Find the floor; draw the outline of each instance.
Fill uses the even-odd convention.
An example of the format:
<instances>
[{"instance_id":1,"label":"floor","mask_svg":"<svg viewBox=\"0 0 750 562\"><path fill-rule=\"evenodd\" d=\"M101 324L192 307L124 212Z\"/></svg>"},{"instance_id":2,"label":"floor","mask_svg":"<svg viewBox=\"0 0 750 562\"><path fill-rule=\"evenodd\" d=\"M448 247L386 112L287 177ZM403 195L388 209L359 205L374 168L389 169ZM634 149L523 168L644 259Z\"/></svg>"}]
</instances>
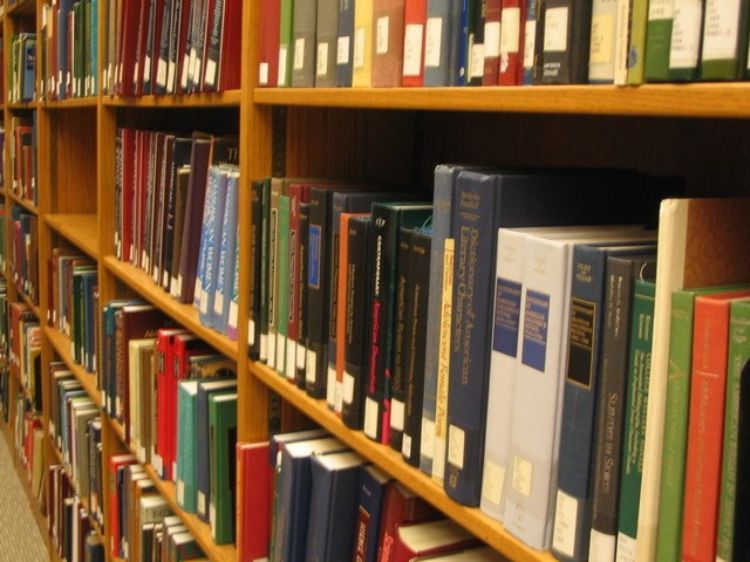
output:
<instances>
[{"instance_id":1,"label":"floor","mask_svg":"<svg viewBox=\"0 0 750 562\"><path fill-rule=\"evenodd\" d=\"M47 549L31 510L26 494L16 472L13 467L13 461L6 440L0 435L0 562L43 562L48 560Z\"/></svg>"}]
</instances>

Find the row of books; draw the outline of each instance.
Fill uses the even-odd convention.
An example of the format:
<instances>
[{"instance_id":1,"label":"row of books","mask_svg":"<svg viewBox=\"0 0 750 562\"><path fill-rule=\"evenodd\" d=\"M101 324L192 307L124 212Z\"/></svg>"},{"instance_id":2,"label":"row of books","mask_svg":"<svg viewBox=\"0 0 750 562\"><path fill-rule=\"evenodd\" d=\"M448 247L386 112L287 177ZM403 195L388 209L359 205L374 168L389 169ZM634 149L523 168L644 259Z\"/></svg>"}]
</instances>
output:
<instances>
[{"instance_id":1,"label":"row of books","mask_svg":"<svg viewBox=\"0 0 750 562\"><path fill-rule=\"evenodd\" d=\"M41 412L42 398L41 354L42 343L40 323L34 312L24 302L15 302L7 303L7 292L0 301L3 304L0 325L6 329L7 338L6 343L8 354L8 367L10 371L20 382L26 395L33 403L35 409Z\"/></svg>"},{"instance_id":2,"label":"row of books","mask_svg":"<svg viewBox=\"0 0 750 562\"><path fill-rule=\"evenodd\" d=\"M723 9L713 4L696 6L687 0L656 1L638 0L625 1L589 0L579 5L568 0L561 2L526 0L472 0L461 2L442 0L357 0L352 2L275 0L262 4L259 46L259 84L263 86L325 87L474 86L587 83L638 84L644 81L725 80L748 78L747 57L748 46L745 8L739 4Z\"/></svg>"},{"instance_id":3,"label":"row of books","mask_svg":"<svg viewBox=\"0 0 750 562\"><path fill-rule=\"evenodd\" d=\"M237 250L238 146L236 136L214 136L198 133L188 136L132 129L119 129L117 137L117 161L115 251L118 258L139 267L151 276L155 283L183 303L195 303L200 311L201 322L236 338L239 254Z\"/></svg>"},{"instance_id":4,"label":"row of books","mask_svg":"<svg viewBox=\"0 0 750 562\"><path fill-rule=\"evenodd\" d=\"M78 254L74 249L54 248L48 264L48 300L47 323L55 327L70 340L70 355L76 363L81 365L89 372L96 372L98 359L97 354L97 320L99 316L97 295L98 279L96 263L89 258Z\"/></svg>"},{"instance_id":5,"label":"row of books","mask_svg":"<svg viewBox=\"0 0 750 562\"><path fill-rule=\"evenodd\" d=\"M38 221L37 216L19 206L14 205L11 209L10 224L10 258L12 266L10 273L15 289L28 297L32 303L37 304L39 299L38 288L39 273L37 260L38 244Z\"/></svg>"},{"instance_id":6,"label":"row of books","mask_svg":"<svg viewBox=\"0 0 750 562\"><path fill-rule=\"evenodd\" d=\"M43 479L44 461L44 434L40 412L36 410L28 399L22 394L17 394L16 399L14 417L12 421L15 451L17 459L21 466L29 487L34 498L40 499Z\"/></svg>"},{"instance_id":7,"label":"row of books","mask_svg":"<svg viewBox=\"0 0 750 562\"><path fill-rule=\"evenodd\" d=\"M34 204L38 204L37 179L37 113L34 111L29 114L15 115L11 116L10 129L12 133L9 138L9 156L8 167L12 175L12 182L9 187L13 194Z\"/></svg>"},{"instance_id":8,"label":"row of books","mask_svg":"<svg viewBox=\"0 0 750 562\"><path fill-rule=\"evenodd\" d=\"M122 454L110 457L107 468L110 514L110 531L111 543L109 547L112 557L133 560L171 562L183 560L204 559L203 553L188 530L174 514L165 499L158 494L154 485L143 468L132 455Z\"/></svg>"},{"instance_id":9,"label":"row of books","mask_svg":"<svg viewBox=\"0 0 750 562\"><path fill-rule=\"evenodd\" d=\"M13 35L11 42L11 59L8 71L8 85L7 99L9 103L17 103L33 101L35 97L36 47L36 34L23 32Z\"/></svg>"},{"instance_id":10,"label":"row of books","mask_svg":"<svg viewBox=\"0 0 750 562\"><path fill-rule=\"evenodd\" d=\"M42 40L40 44L40 99L61 100L73 97L95 96L97 92L97 68L98 36L97 29L99 9L99 0L53 0L41 4L41 34Z\"/></svg>"},{"instance_id":11,"label":"row of books","mask_svg":"<svg viewBox=\"0 0 750 562\"><path fill-rule=\"evenodd\" d=\"M61 464L51 464L46 470L45 503L47 512L48 527L52 545L58 556L65 560L72 562L104 562L104 547L101 537L94 528L88 512L84 506L71 483L67 472Z\"/></svg>"},{"instance_id":12,"label":"row of books","mask_svg":"<svg viewBox=\"0 0 750 562\"><path fill-rule=\"evenodd\" d=\"M114 0L109 3L105 19L103 78L103 89L107 94L126 96L173 94L236 89L240 87L240 61L242 6L241 0L193 0L187 1L161 0Z\"/></svg>"},{"instance_id":13,"label":"row of books","mask_svg":"<svg viewBox=\"0 0 750 562\"><path fill-rule=\"evenodd\" d=\"M438 560L506 560L481 544L477 539L451 521L440 518L440 514L422 499L347 448L344 444L320 430L313 430L276 434L269 442L237 443L238 513L238 552L240 559L299 560L356 560L372 562L423 560L439 555L446 556Z\"/></svg>"}]
</instances>

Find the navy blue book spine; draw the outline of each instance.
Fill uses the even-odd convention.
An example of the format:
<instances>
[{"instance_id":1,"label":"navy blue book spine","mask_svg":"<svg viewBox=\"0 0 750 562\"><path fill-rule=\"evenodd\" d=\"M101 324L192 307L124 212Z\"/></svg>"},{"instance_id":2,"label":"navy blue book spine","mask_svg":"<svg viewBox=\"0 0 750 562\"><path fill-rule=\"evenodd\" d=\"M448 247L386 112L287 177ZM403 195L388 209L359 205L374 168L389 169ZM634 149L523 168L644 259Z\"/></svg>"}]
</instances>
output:
<instances>
[{"instance_id":1,"label":"navy blue book spine","mask_svg":"<svg viewBox=\"0 0 750 562\"><path fill-rule=\"evenodd\" d=\"M288 483L282 490L280 501L286 505L288 511L286 532L282 537L284 548L283 560L306 560L305 556L307 532L310 513L311 488L311 457L292 458L285 455L282 468L282 478L285 483L288 479ZM286 495L287 489L290 495Z\"/></svg>"},{"instance_id":2,"label":"navy blue book spine","mask_svg":"<svg viewBox=\"0 0 750 562\"><path fill-rule=\"evenodd\" d=\"M336 84L340 87L352 87L353 69L354 27L354 0L339 0L338 5L338 37L336 63Z\"/></svg>"},{"instance_id":3,"label":"navy blue book spine","mask_svg":"<svg viewBox=\"0 0 750 562\"><path fill-rule=\"evenodd\" d=\"M362 562L376 562L380 530L381 512L386 483L377 479L367 467L362 467L360 476L359 503L360 520L358 525L363 523L362 518L366 517L366 533L363 538L364 544L364 557ZM359 537L360 533L358 531L355 536Z\"/></svg>"}]
</instances>

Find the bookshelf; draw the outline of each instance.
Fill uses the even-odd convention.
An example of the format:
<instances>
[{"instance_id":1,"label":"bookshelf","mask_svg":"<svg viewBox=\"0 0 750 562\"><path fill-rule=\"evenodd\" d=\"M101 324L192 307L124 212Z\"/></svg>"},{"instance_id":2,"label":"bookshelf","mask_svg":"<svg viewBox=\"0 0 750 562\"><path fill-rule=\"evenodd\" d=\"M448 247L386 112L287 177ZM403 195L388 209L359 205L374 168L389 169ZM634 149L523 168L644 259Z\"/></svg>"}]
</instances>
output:
<instances>
[{"instance_id":1,"label":"bookshelf","mask_svg":"<svg viewBox=\"0 0 750 562\"><path fill-rule=\"evenodd\" d=\"M45 265L54 247L65 245L79 249L98 263L100 303L127 295L140 297L238 363L238 440L251 441L267 438L271 391L281 396L289 413L284 419L291 428L294 419L305 417L326 429L513 561L552 561L552 554L527 548L481 511L457 505L423 473L409 466L393 451L344 426L323 401L311 399L268 367L245 358L252 267L249 252L241 252L239 334L236 342L201 324L194 306L178 304L143 272L113 256L115 152L117 126L239 133L241 186L239 204L240 240L250 239L250 179L276 174L291 176L362 177L394 183L408 189L429 184L435 163L453 161L476 162L498 166L600 166L635 167L645 171L686 175L690 195L746 193L750 170L741 148L750 144L750 83L649 84L638 87L579 86L483 88L293 89L257 88L255 33L261 0L243 2L242 88L218 93L124 98L99 93L91 97L3 104L6 139L11 116L38 111L38 206L14 194L6 181L2 194L7 206L16 205L39 217L39 306L33 306L40 319L47 318L49 277ZM173 484L160 480L152 466L145 469L212 561L236 561L236 547L214 545L207 525L178 507ZM95 376L72 361L69 339L52 326L44 326L42 373L56 357L65 362L97 404L102 404ZM9 62L11 36L19 30L41 30L41 0L26 0L6 8L2 26L6 69ZM129 450L122 426L102 412L104 458ZM43 427L48 428L51 393L50 380L43 379ZM47 438L46 464L60 462L59 453ZM10 301L29 300L9 283ZM17 380L11 386L11 403L19 390ZM13 444L12 427L4 427L4 434ZM99 37L105 30L103 16L99 22ZM42 529L41 506L34 500ZM105 496L104 514L111 513ZM99 49L99 69L105 54ZM50 545L50 559L58 558Z\"/></svg>"}]
</instances>

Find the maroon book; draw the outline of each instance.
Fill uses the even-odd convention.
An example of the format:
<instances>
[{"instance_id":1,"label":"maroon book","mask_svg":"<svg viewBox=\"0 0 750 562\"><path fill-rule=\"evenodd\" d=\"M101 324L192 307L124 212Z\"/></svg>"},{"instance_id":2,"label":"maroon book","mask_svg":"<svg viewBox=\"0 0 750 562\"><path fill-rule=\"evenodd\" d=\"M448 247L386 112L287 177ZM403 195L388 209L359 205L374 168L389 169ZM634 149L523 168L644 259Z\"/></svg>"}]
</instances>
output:
<instances>
[{"instance_id":1,"label":"maroon book","mask_svg":"<svg viewBox=\"0 0 750 562\"><path fill-rule=\"evenodd\" d=\"M414 494L399 483L393 481L388 483L383 501L380 524L378 558L379 562L394 561L395 547L398 526L405 523L433 520L439 518L439 513L422 498Z\"/></svg>"},{"instance_id":2,"label":"maroon book","mask_svg":"<svg viewBox=\"0 0 750 562\"><path fill-rule=\"evenodd\" d=\"M264 0L261 2L260 15L259 66L258 73L258 85L268 87L276 87L278 83L278 59L280 36L280 0Z\"/></svg>"},{"instance_id":3,"label":"maroon book","mask_svg":"<svg viewBox=\"0 0 750 562\"><path fill-rule=\"evenodd\" d=\"M392 87L401 86L402 82L404 31L405 0L374 0L373 9L373 20L372 73L372 87Z\"/></svg>"}]
</instances>

